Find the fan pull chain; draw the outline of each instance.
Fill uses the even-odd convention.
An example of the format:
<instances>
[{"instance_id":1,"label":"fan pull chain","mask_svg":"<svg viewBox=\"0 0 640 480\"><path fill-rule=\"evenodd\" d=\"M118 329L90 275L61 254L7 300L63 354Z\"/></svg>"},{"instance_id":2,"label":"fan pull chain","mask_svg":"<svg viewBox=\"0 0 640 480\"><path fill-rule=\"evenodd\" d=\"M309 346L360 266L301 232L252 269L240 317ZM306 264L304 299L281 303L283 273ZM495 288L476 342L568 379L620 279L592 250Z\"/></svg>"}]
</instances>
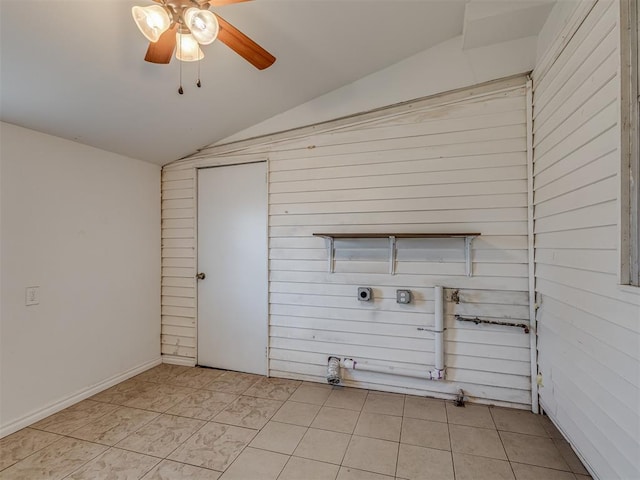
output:
<instances>
[{"instance_id":1,"label":"fan pull chain","mask_svg":"<svg viewBox=\"0 0 640 480\"><path fill-rule=\"evenodd\" d=\"M182 61L180 61L179 64L179 86L178 93L181 95L185 94L182 85ZM180 39L179 37L178 47L180 51L180 55L182 58L182 33L183 32L179 31Z\"/></svg>"},{"instance_id":2,"label":"fan pull chain","mask_svg":"<svg viewBox=\"0 0 640 480\"><path fill-rule=\"evenodd\" d=\"M198 88L201 88L200 71L201 60L199 57L197 67L197 80L196 84Z\"/></svg>"}]
</instances>

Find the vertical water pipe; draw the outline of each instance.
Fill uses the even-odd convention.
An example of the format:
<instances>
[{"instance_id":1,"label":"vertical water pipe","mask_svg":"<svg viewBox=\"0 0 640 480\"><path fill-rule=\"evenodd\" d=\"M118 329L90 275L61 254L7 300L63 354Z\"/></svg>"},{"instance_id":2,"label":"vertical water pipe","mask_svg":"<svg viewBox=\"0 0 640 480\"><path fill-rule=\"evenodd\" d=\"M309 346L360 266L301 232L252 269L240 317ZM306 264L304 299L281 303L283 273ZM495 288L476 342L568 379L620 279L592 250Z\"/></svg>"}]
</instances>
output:
<instances>
[{"instance_id":1,"label":"vertical water pipe","mask_svg":"<svg viewBox=\"0 0 640 480\"><path fill-rule=\"evenodd\" d=\"M434 286L435 304L435 323L434 327L435 361L435 368L431 375L432 379L444 379L444 311L443 286Z\"/></svg>"}]
</instances>

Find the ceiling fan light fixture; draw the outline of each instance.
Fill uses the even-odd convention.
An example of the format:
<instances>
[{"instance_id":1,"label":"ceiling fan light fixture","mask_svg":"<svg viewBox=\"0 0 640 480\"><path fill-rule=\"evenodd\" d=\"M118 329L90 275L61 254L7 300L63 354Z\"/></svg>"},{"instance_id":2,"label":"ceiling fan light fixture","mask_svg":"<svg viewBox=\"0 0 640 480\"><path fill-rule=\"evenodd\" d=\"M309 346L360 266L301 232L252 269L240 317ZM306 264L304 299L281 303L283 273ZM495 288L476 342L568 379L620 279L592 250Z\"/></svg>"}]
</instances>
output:
<instances>
[{"instance_id":1,"label":"ceiling fan light fixture","mask_svg":"<svg viewBox=\"0 0 640 480\"><path fill-rule=\"evenodd\" d=\"M177 44L176 53L176 58L181 61L188 62L192 62L200 60L204 58L204 54L200 48L199 44L192 34L178 32L176 35Z\"/></svg>"},{"instance_id":2,"label":"ceiling fan light fixture","mask_svg":"<svg viewBox=\"0 0 640 480\"><path fill-rule=\"evenodd\" d=\"M153 5L145 7L136 6L132 7L132 15L136 24L143 35L151 42L157 42L160 37L170 26L171 20L166 10L162 7L158 5Z\"/></svg>"},{"instance_id":3,"label":"ceiling fan light fixture","mask_svg":"<svg viewBox=\"0 0 640 480\"><path fill-rule=\"evenodd\" d=\"M185 24L192 34L195 39L199 44L206 45L211 44L217 37L219 29L219 24L216 15L207 9L201 9L192 7L187 9L184 14L184 18Z\"/></svg>"}]
</instances>

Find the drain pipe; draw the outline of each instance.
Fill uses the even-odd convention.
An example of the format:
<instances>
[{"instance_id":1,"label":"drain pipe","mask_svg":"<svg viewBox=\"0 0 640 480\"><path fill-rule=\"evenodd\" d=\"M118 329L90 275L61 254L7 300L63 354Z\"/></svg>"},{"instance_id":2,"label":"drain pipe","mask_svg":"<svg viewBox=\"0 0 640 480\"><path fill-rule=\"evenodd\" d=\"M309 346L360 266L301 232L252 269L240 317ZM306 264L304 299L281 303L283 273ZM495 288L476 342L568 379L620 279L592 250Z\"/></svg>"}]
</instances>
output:
<instances>
[{"instance_id":1,"label":"drain pipe","mask_svg":"<svg viewBox=\"0 0 640 480\"><path fill-rule=\"evenodd\" d=\"M352 358L344 358L340 360L340 367L348 369L367 371L430 380L445 380L444 352L444 299L442 286L434 286L435 294L435 322L434 329L418 328L422 331L429 331L434 333L435 355L435 368L429 371L424 371L386 366L368 364L357 361ZM335 362L339 358L330 356L328 370L328 382L333 384L332 379L339 378L339 374L336 375Z\"/></svg>"},{"instance_id":2,"label":"drain pipe","mask_svg":"<svg viewBox=\"0 0 640 480\"><path fill-rule=\"evenodd\" d=\"M435 380L444 379L445 374L444 359L444 301L443 286L434 286L435 302L435 325L434 329L435 339L435 369L431 371L431 378Z\"/></svg>"}]
</instances>

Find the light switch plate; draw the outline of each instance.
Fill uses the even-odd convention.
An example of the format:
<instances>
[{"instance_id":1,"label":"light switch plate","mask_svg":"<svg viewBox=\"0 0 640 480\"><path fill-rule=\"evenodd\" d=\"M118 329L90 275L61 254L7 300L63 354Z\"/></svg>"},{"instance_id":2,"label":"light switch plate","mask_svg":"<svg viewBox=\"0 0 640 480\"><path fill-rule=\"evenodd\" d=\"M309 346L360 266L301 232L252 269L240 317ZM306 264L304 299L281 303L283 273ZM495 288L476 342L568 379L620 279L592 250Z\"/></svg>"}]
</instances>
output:
<instances>
[{"instance_id":1,"label":"light switch plate","mask_svg":"<svg viewBox=\"0 0 640 480\"><path fill-rule=\"evenodd\" d=\"M25 294L25 306L38 305L39 303L39 286L32 286L30 287L26 287Z\"/></svg>"}]
</instances>

